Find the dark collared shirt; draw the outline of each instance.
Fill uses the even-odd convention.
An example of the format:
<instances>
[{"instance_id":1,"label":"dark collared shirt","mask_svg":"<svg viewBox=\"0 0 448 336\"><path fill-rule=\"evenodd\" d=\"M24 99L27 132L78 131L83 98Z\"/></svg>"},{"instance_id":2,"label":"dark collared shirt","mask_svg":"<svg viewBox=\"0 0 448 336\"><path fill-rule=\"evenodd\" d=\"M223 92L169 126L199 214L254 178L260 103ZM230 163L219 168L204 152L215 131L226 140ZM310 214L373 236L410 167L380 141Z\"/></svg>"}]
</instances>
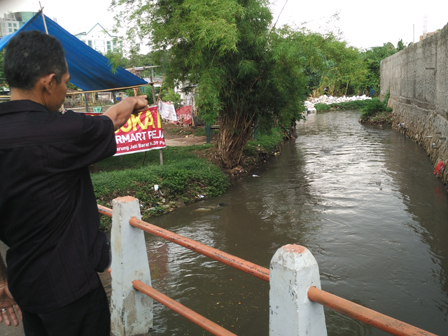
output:
<instances>
[{"instance_id":1,"label":"dark collared shirt","mask_svg":"<svg viewBox=\"0 0 448 336\"><path fill-rule=\"evenodd\" d=\"M79 298L101 284L94 270L104 241L104 234L99 232L99 217L88 165L113 155L116 150L113 123L107 116L91 117L69 111L64 114L49 112L44 106L28 100L0 103L0 239L10 247L7 256L9 288L16 301L23 310L33 313L44 313L63 306Z\"/></svg>"}]
</instances>

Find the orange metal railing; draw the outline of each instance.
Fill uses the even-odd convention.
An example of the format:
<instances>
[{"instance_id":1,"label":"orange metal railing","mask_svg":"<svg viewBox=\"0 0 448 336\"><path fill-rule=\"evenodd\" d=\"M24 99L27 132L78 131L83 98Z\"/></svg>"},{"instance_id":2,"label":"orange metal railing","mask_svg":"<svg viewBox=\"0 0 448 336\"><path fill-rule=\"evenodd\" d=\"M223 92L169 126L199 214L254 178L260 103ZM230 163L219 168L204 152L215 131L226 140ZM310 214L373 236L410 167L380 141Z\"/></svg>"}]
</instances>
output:
<instances>
[{"instance_id":1,"label":"orange metal railing","mask_svg":"<svg viewBox=\"0 0 448 336\"><path fill-rule=\"evenodd\" d=\"M180 245L218 261L252 275L266 281L269 281L269 269L259 266L255 264L208 246L156 226L137 219L133 216L130 221L130 225L143 230L147 232L166 239Z\"/></svg>"},{"instance_id":2,"label":"orange metal railing","mask_svg":"<svg viewBox=\"0 0 448 336\"><path fill-rule=\"evenodd\" d=\"M99 205L97 205L98 209L98 212L108 217L112 217L113 211L112 209Z\"/></svg>"},{"instance_id":3,"label":"orange metal railing","mask_svg":"<svg viewBox=\"0 0 448 336\"><path fill-rule=\"evenodd\" d=\"M185 247L191 250L199 253L230 266L252 275L266 281L269 281L269 269L260 266L219 250L180 235L174 233L143 221L136 218L132 217L129 224L144 231L160 237ZM103 206L98 205L99 212L104 215L112 218L112 210Z\"/></svg>"},{"instance_id":4,"label":"orange metal railing","mask_svg":"<svg viewBox=\"0 0 448 336\"><path fill-rule=\"evenodd\" d=\"M204 329L204 330L208 331L214 335L223 336L236 336L236 335L188 308L178 302L159 292L153 288L137 280L132 282L135 289L147 295L161 303L175 312L193 322Z\"/></svg>"},{"instance_id":5,"label":"orange metal railing","mask_svg":"<svg viewBox=\"0 0 448 336\"><path fill-rule=\"evenodd\" d=\"M321 304L348 316L387 332L394 335L405 336L436 336L436 335L395 319L372 310L319 289L313 286L308 290L308 298L312 301Z\"/></svg>"},{"instance_id":6,"label":"orange metal railing","mask_svg":"<svg viewBox=\"0 0 448 336\"><path fill-rule=\"evenodd\" d=\"M387 332L393 335L402 336L438 336L436 335L372 310L359 305L317 288L313 286L308 290L308 297L311 301L321 304L348 316ZM216 249L182 236L135 218L133 216L130 221L130 225L185 247L193 251L197 252L235 268L269 282L270 270L257 265ZM136 289L144 293L207 330L216 335L220 335L225 336L234 334L219 326L154 289L138 281L134 281L133 284ZM99 212L109 217L112 217L112 209L98 205ZM202 325L199 323L204 320L209 321Z\"/></svg>"}]
</instances>

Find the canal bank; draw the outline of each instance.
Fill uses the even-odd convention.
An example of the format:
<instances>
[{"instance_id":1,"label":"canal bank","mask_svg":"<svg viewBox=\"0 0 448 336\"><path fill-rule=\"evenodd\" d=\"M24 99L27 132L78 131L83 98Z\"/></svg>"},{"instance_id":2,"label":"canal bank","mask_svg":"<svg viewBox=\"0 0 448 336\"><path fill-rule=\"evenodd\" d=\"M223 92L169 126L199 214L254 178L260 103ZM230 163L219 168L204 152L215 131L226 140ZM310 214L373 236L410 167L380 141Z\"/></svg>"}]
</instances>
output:
<instances>
[{"instance_id":1,"label":"canal bank","mask_svg":"<svg viewBox=\"0 0 448 336\"><path fill-rule=\"evenodd\" d=\"M422 146L428 154L434 166L443 161L445 165L448 164L448 94L448 71L448 56L446 51L448 47L448 24L443 29L428 37L383 60L381 64L381 98L390 92L389 106L393 107L393 114L392 123L395 128ZM442 180L447 183L448 172L446 168L442 173Z\"/></svg>"}]
</instances>

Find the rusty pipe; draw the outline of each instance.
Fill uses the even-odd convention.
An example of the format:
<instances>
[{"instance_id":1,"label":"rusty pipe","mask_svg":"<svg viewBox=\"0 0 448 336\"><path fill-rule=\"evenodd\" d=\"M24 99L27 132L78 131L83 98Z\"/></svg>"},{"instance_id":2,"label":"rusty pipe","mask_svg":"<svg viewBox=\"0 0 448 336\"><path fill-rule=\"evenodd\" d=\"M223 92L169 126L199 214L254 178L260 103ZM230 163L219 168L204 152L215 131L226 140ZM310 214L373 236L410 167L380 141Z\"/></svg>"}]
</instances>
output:
<instances>
[{"instance_id":1,"label":"rusty pipe","mask_svg":"<svg viewBox=\"0 0 448 336\"><path fill-rule=\"evenodd\" d=\"M221 336L236 336L235 334L227 330L192 310L186 307L178 302L159 292L153 288L145 284L138 280L132 282L135 289L143 293L156 300L170 309L191 321L214 335Z\"/></svg>"},{"instance_id":2,"label":"rusty pipe","mask_svg":"<svg viewBox=\"0 0 448 336\"><path fill-rule=\"evenodd\" d=\"M98 211L98 212L106 216L111 217L112 217L113 210L109 208L102 206L98 204L97 203Z\"/></svg>"},{"instance_id":3,"label":"rusty pipe","mask_svg":"<svg viewBox=\"0 0 448 336\"><path fill-rule=\"evenodd\" d=\"M131 217L130 224L147 232L163 238L207 256L213 259L257 277L265 281L269 281L269 269L260 266L216 249L182 236L143 221L139 220L134 217ZM114 210L97 204L99 213L111 217Z\"/></svg>"},{"instance_id":4,"label":"rusty pipe","mask_svg":"<svg viewBox=\"0 0 448 336\"><path fill-rule=\"evenodd\" d=\"M130 225L143 230L154 235L161 237L191 250L202 254L213 259L252 275L266 281L269 281L269 269L260 266L219 250L193 240L174 233L143 221L136 218L132 217L130 221Z\"/></svg>"},{"instance_id":5,"label":"rusty pipe","mask_svg":"<svg viewBox=\"0 0 448 336\"><path fill-rule=\"evenodd\" d=\"M312 301L323 305L343 314L387 332L393 335L402 336L436 336L436 335L390 317L337 296L316 288L313 285L308 291L308 298Z\"/></svg>"}]
</instances>

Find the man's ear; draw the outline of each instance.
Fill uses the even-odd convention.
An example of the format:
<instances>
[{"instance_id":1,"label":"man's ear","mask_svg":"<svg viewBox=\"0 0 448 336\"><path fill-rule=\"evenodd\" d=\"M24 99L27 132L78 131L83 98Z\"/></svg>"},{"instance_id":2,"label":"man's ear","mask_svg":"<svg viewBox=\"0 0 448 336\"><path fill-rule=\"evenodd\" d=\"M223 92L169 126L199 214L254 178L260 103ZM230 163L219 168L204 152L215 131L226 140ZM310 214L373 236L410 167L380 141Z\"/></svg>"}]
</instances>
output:
<instances>
[{"instance_id":1,"label":"man's ear","mask_svg":"<svg viewBox=\"0 0 448 336\"><path fill-rule=\"evenodd\" d=\"M51 73L51 74L41 77L39 81L43 87L47 92L51 93L52 91L55 87L57 83L56 81L56 77L55 73Z\"/></svg>"}]
</instances>

